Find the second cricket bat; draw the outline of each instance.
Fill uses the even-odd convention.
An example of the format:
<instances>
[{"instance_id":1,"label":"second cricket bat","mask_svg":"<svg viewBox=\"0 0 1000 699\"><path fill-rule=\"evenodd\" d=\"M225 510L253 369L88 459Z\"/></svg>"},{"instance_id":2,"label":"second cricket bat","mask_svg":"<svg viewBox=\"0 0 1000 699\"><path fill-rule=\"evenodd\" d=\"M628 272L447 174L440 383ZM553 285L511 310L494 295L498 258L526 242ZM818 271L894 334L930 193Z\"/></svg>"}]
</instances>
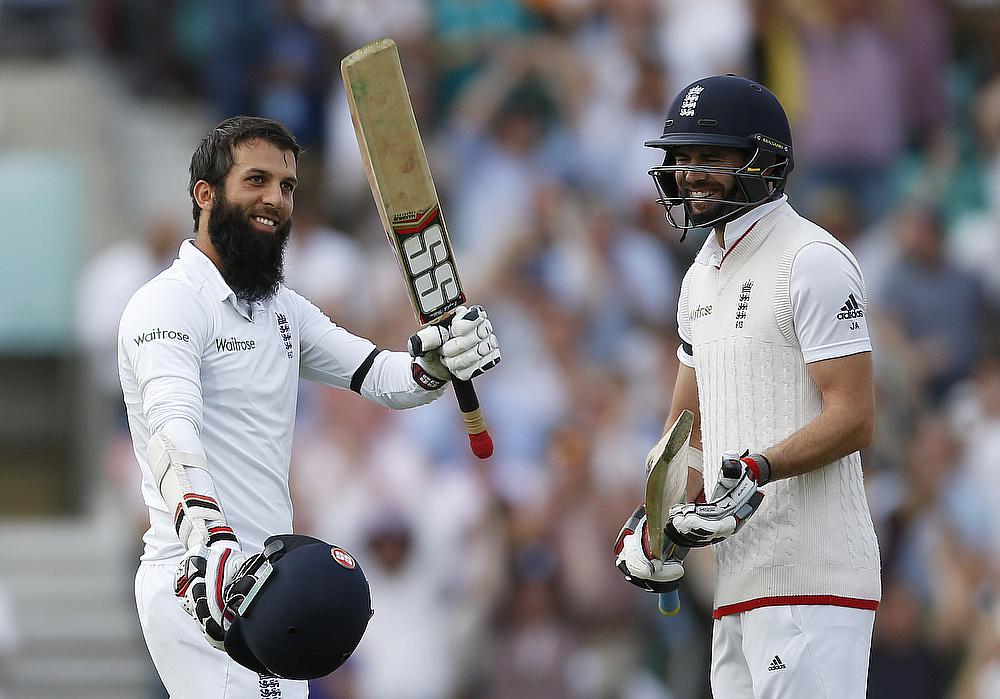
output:
<instances>
[{"instance_id":1,"label":"second cricket bat","mask_svg":"<svg viewBox=\"0 0 1000 699\"><path fill-rule=\"evenodd\" d=\"M412 306L420 323L450 323L454 309L466 301L438 198L405 83L396 46L391 39L383 38L365 45L342 60L341 69L356 135L371 187L382 222L406 282ZM478 458L488 458L494 449L472 382L453 379L452 383L464 417L472 451Z\"/></svg>"},{"instance_id":2,"label":"second cricket bat","mask_svg":"<svg viewBox=\"0 0 1000 699\"><path fill-rule=\"evenodd\" d=\"M694 422L694 413L685 409L651 451L646 466L646 477L645 500L650 549L663 561L674 555L677 546L665 539L664 528L670 507L684 500L688 474L687 455ZM676 589L670 592L660 593L658 606L661 613L670 617L680 610L680 599Z\"/></svg>"}]
</instances>

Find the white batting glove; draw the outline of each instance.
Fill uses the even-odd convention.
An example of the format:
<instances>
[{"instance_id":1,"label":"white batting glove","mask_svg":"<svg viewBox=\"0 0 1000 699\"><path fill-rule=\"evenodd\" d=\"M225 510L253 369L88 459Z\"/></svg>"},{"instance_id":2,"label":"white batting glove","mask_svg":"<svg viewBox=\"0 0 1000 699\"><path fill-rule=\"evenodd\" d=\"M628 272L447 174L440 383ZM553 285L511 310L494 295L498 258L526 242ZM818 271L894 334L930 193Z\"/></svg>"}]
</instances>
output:
<instances>
[{"instance_id":1,"label":"white batting glove","mask_svg":"<svg viewBox=\"0 0 1000 699\"><path fill-rule=\"evenodd\" d=\"M480 304L471 307L459 306L456 310L449 329L451 337L441 345L439 352L441 362L451 374L461 380L469 380L498 365L502 361L497 339L485 310Z\"/></svg>"},{"instance_id":2,"label":"white batting glove","mask_svg":"<svg viewBox=\"0 0 1000 699\"><path fill-rule=\"evenodd\" d=\"M209 527L209 544L193 546L187 553L179 565L175 578L175 593L185 611L197 621L208 643L223 651L225 634L231 623L231 613L226 614L224 596L225 590L235 579L240 568L246 559L228 526L214 522Z\"/></svg>"},{"instance_id":3,"label":"white batting glove","mask_svg":"<svg viewBox=\"0 0 1000 699\"><path fill-rule=\"evenodd\" d=\"M764 492L758 488L770 478L770 465L762 455L728 451L724 454L721 476L713 501L706 503L694 503L675 505L669 510L666 534L677 546L692 547L702 547L717 543L737 532L758 509L764 497Z\"/></svg>"},{"instance_id":4,"label":"white batting glove","mask_svg":"<svg viewBox=\"0 0 1000 699\"><path fill-rule=\"evenodd\" d=\"M615 543L616 566L623 574L626 580L644 590L652 592L668 592L677 589L677 581L684 575L683 562L672 558L662 562L649 548L648 525L644 506L639 506L623 526Z\"/></svg>"}]
</instances>

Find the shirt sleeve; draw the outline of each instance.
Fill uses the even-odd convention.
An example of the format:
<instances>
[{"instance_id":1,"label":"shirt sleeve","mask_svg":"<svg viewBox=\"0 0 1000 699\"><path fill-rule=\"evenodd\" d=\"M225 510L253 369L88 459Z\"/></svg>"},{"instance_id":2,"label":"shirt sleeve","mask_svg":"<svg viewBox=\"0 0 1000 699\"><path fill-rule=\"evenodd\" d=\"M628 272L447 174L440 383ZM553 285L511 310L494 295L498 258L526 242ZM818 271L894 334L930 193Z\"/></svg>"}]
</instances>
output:
<instances>
[{"instance_id":1,"label":"shirt sleeve","mask_svg":"<svg viewBox=\"0 0 1000 699\"><path fill-rule=\"evenodd\" d=\"M293 297L299 320L300 334L300 376L305 379L343 389L352 388L352 381L359 370L365 375L371 365L371 361L366 362L373 353L378 351L374 343L367 339L353 334L336 324L313 304L293 292L289 292Z\"/></svg>"},{"instance_id":2,"label":"shirt sleeve","mask_svg":"<svg viewBox=\"0 0 1000 699\"><path fill-rule=\"evenodd\" d=\"M300 374L302 378L338 388L351 389L368 399L386 407L397 409L413 407L427 403L442 395L444 388L429 391L418 385L412 374L410 357L407 353L381 350L371 341L352 333L336 324L313 304L295 293L300 321Z\"/></svg>"},{"instance_id":3,"label":"shirt sleeve","mask_svg":"<svg viewBox=\"0 0 1000 699\"><path fill-rule=\"evenodd\" d=\"M682 281L681 288L678 298L677 313L677 333L681 342L677 350L677 356L679 361L690 368L694 368L693 349L690 330L690 317L687 310L688 286L690 274L690 270L685 275Z\"/></svg>"},{"instance_id":4,"label":"shirt sleeve","mask_svg":"<svg viewBox=\"0 0 1000 699\"><path fill-rule=\"evenodd\" d=\"M135 294L124 311L119 328L119 346L122 372L132 372L138 400L151 432L155 432L170 420L177 418L187 419L200 431L203 405L200 373L203 350L211 334L212 322L206 309L200 304L197 292L186 284L169 280L159 280L146 285Z\"/></svg>"},{"instance_id":5,"label":"shirt sleeve","mask_svg":"<svg viewBox=\"0 0 1000 699\"><path fill-rule=\"evenodd\" d=\"M806 363L872 351L867 323L867 296L861 271L855 260L836 246L822 242L814 242L804 246L795 257L790 273L789 288L795 331Z\"/></svg>"}]
</instances>

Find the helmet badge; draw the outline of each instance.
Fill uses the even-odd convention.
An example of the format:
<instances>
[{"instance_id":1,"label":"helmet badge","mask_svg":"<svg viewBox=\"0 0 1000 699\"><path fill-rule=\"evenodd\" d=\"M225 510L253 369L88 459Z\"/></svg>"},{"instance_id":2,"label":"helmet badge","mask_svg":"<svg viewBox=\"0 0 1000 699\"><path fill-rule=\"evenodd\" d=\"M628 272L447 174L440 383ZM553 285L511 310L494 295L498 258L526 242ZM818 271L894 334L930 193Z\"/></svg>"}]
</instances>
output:
<instances>
[{"instance_id":1,"label":"helmet badge","mask_svg":"<svg viewBox=\"0 0 1000 699\"><path fill-rule=\"evenodd\" d=\"M700 95L704 90L703 86L697 85L690 88L683 99L679 112L679 117L694 117L695 111Z\"/></svg>"},{"instance_id":2,"label":"helmet badge","mask_svg":"<svg viewBox=\"0 0 1000 699\"><path fill-rule=\"evenodd\" d=\"M338 564L347 569L353 569L356 567L356 563L353 557L347 552L341 548L337 547L331 547L331 555Z\"/></svg>"}]
</instances>

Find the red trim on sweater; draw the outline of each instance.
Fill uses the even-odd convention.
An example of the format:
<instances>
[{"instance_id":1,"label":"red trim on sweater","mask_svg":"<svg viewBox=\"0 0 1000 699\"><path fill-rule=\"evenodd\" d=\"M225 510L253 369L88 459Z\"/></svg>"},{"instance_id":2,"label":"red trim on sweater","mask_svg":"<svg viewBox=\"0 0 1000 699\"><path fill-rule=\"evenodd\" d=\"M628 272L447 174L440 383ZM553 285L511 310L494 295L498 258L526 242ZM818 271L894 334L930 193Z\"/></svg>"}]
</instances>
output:
<instances>
[{"instance_id":1,"label":"red trim on sweater","mask_svg":"<svg viewBox=\"0 0 1000 699\"><path fill-rule=\"evenodd\" d=\"M725 251L722 258L719 263L719 269L726 258L736 247L753 229L757 224L760 221L758 220L751 225L740 237L736 239L729 249Z\"/></svg>"},{"instance_id":2,"label":"red trim on sweater","mask_svg":"<svg viewBox=\"0 0 1000 699\"><path fill-rule=\"evenodd\" d=\"M845 607L870 610L876 610L879 605L879 600L873 600L843 597L832 595L794 595L790 596L779 596L758 598L716 608L713 612L713 618L718 619L724 616L735 614L763 607L791 605L823 605Z\"/></svg>"}]
</instances>

